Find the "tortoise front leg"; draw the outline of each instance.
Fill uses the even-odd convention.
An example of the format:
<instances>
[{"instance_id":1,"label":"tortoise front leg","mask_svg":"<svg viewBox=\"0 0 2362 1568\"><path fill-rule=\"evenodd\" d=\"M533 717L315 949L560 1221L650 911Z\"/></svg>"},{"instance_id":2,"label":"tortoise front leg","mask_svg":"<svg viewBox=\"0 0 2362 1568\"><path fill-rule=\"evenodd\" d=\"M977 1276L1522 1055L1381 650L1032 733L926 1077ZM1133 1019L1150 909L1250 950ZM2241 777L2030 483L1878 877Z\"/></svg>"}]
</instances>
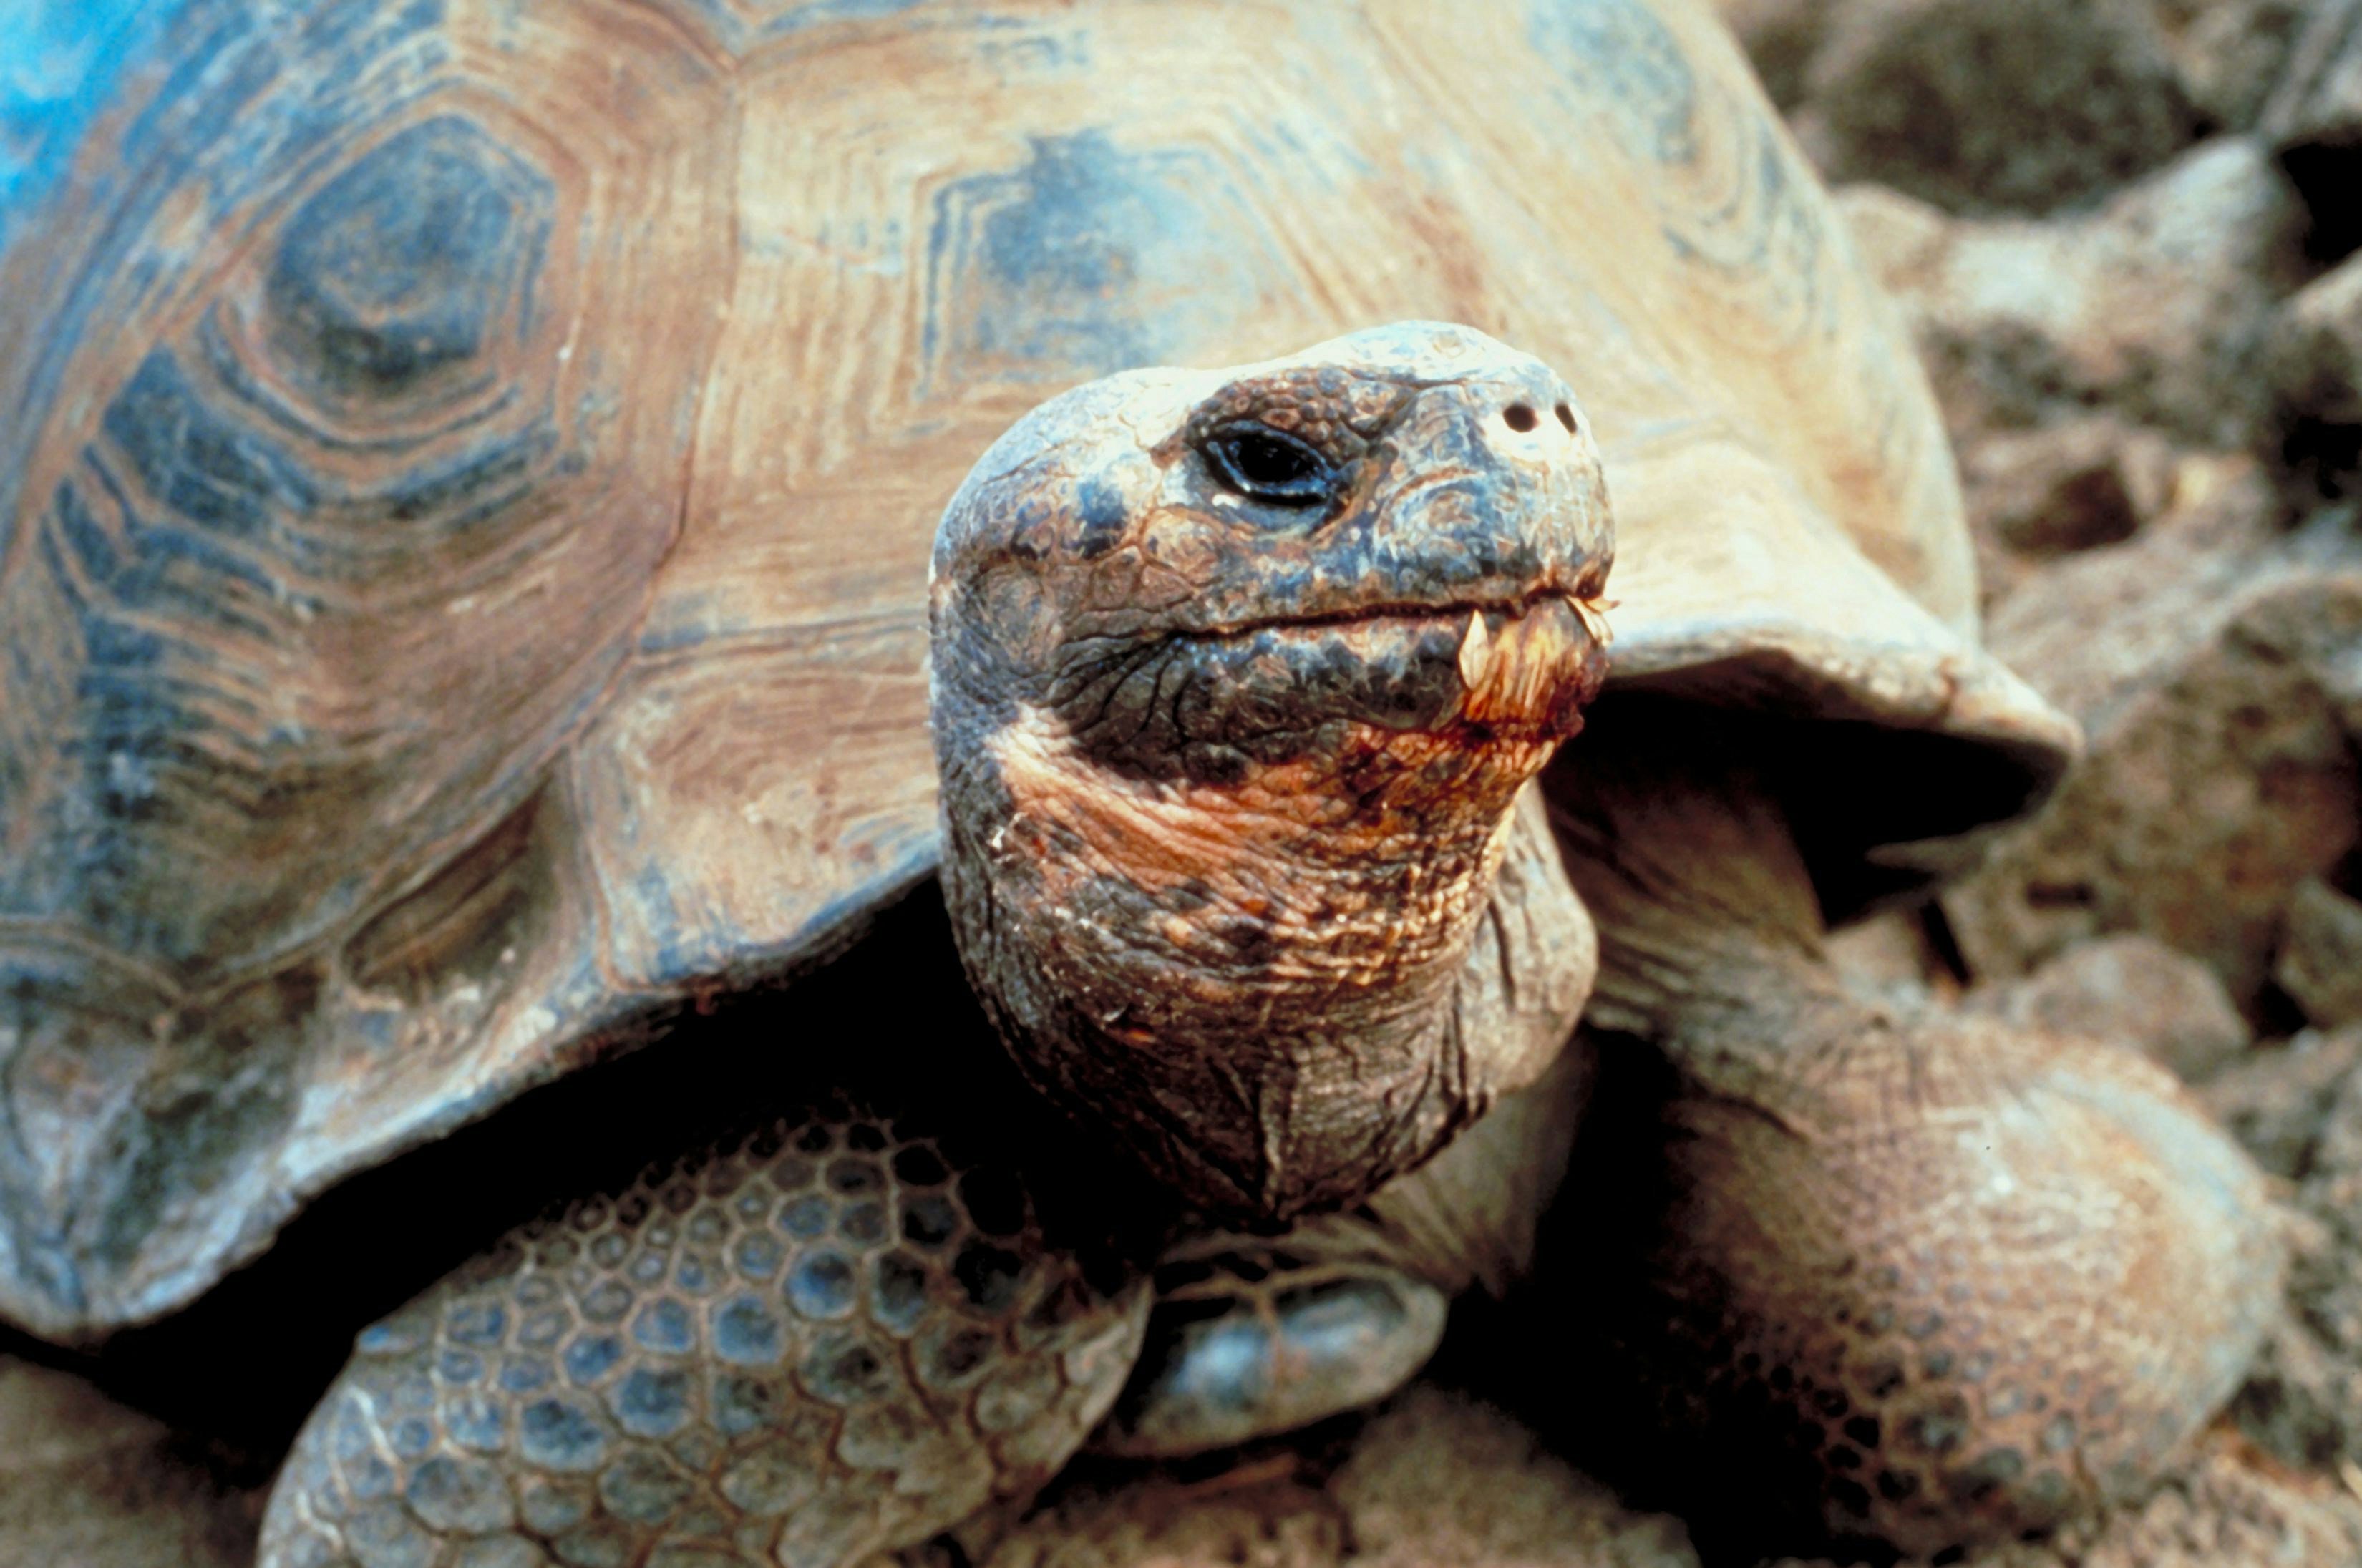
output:
<instances>
[{"instance_id":1,"label":"tortoise front leg","mask_svg":"<svg viewBox=\"0 0 2362 1568\"><path fill-rule=\"evenodd\" d=\"M2186 1456L2191 1439L2235 1390L2278 1302L2281 1249L2260 1176L2169 1074L2118 1043L2047 1034L1965 1014L1853 1004L1819 1016L1813 1033L1752 1043L1784 1050L1772 1074L1697 1035L1672 1045L1665 1081L1630 1094L1610 1089L1611 1121L1634 1135L1614 1164L1618 1199L1586 1248L1620 1376L1636 1382L1681 1472L1738 1478L1739 1507L1923 1554L2001 1540L2138 1499Z\"/></svg>"},{"instance_id":2,"label":"tortoise front leg","mask_svg":"<svg viewBox=\"0 0 2362 1568\"><path fill-rule=\"evenodd\" d=\"M825 1568L919 1542L978 1511L1020 1502L1058 1471L1114 1400L1137 1353L1149 1301L1145 1279L1114 1257L1091 1257L1054 1242L1015 1169L964 1156L921 1122L843 1098L782 1118L527 1225L360 1336L352 1360L302 1431L268 1506L259 1568L517 1568L551 1562L681 1568L756 1562Z\"/></svg>"},{"instance_id":3,"label":"tortoise front leg","mask_svg":"<svg viewBox=\"0 0 2362 1568\"><path fill-rule=\"evenodd\" d=\"M1926 1552L2005 1538L2136 1497L2163 1475L2235 1387L2279 1301L2282 1251L2260 1174L2172 1076L2121 1042L2053 1034L1937 1006L1907 1007L1855 994L1825 958L1813 883L1780 806L1713 737L1635 735L1628 748L1581 756L1549 780L1572 874L1599 922L1603 965L1590 1026L1605 1031L1597 1145L1581 1154L1582 1239L1584 1292L1619 1346L1611 1376L1639 1399L1631 1430L1660 1431L1668 1474L1712 1478L1722 1511Z\"/></svg>"}]
</instances>

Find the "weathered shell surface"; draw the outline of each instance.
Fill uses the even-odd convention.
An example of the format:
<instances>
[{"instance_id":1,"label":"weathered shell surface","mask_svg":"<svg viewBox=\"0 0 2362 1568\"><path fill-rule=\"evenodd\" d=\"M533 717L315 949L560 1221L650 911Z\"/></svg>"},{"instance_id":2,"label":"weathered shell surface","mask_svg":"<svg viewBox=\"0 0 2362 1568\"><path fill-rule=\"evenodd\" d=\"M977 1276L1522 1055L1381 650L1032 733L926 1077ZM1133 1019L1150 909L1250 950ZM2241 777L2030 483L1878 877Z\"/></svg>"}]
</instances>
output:
<instances>
[{"instance_id":1,"label":"weathered shell surface","mask_svg":"<svg viewBox=\"0 0 2362 1568\"><path fill-rule=\"evenodd\" d=\"M56 1337L94 1333L186 1302L326 1185L568 1069L680 998L807 963L934 857L923 671L925 559L940 505L991 436L1052 391L1128 365L1238 363L1406 315L1469 322L1562 368L1597 424L1621 520L1619 655L1630 678L1997 744L2036 778L2071 743L2060 723L1973 649L1971 560L1929 394L1828 209L1718 22L1689 0L1192 7L787 0L109 0L1 44L0 122L33 127L0 176L0 1313ZM9 83L62 81L50 102Z\"/></svg>"}]
</instances>

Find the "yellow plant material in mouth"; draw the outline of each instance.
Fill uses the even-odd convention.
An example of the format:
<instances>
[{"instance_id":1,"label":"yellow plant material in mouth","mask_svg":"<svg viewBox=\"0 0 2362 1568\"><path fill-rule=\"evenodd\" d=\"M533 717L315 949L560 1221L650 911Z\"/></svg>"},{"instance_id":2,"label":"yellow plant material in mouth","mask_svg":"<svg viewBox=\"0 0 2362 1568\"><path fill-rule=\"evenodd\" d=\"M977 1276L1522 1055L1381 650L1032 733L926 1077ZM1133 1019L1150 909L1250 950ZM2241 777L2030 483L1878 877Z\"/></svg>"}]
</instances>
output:
<instances>
[{"instance_id":1,"label":"yellow plant material in mouth","mask_svg":"<svg viewBox=\"0 0 2362 1568\"><path fill-rule=\"evenodd\" d=\"M1587 699L1602 673L1609 635L1604 617L1587 602L1551 595L1518 613L1472 611L1458 652L1458 669L1465 689L1459 715L1470 723L1518 724L1548 720L1554 712Z\"/></svg>"}]
</instances>

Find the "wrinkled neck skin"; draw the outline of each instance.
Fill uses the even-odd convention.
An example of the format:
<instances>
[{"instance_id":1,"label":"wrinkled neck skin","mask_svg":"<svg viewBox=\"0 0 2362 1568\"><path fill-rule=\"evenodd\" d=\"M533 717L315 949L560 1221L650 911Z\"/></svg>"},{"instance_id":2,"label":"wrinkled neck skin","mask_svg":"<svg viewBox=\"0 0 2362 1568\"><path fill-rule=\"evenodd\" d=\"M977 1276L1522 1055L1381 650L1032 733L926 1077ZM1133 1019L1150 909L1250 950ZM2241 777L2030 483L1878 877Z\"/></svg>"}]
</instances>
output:
<instances>
[{"instance_id":1,"label":"wrinkled neck skin","mask_svg":"<svg viewBox=\"0 0 2362 1568\"><path fill-rule=\"evenodd\" d=\"M979 984L1035 1086L1061 1103L1079 1107L1207 1210L1257 1224L1347 1204L1433 1154L1493 1102L1540 1075L1564 1042L1587 988L1592 927L1561 871L1538 794L1524 788L1550 750L1540 744L1474 753L1426 734L1359 727L1334 754L1252 768L1233 783L1140 780L1110 789L1043 714L1021 712L1004 727L946 751L944 888Z\"/></svg>"}]
</instances>

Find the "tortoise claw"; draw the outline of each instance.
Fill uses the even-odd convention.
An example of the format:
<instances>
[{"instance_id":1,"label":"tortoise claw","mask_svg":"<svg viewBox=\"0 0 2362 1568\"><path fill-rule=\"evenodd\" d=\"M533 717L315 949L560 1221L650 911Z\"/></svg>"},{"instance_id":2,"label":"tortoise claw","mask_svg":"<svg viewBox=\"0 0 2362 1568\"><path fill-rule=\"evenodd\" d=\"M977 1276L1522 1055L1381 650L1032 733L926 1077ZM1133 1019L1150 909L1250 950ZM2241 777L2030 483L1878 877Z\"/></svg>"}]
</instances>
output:
<instances>
[{"instance_id":1,"label":"tortoise claw","mask_svg":"<svg viewBox=\"0 0 2362 1568\"><path fill-rule=\"evenodd\" d=\"M1383 1259L1381 1238L1363 1221L1336 1218L1294 1235L1268 1238L1217 1235L1201 1239L1169 1256L1157 1274L1159 1297L1149 1320L1140 1367L1091 1442L1098 1452L1129 1457L1176 1458L1288 1431L1384 1398L1409 1380L1429 1359L1441 1337L1450 1302L1445 1291Z\"/></svg>"}]
</instances>

